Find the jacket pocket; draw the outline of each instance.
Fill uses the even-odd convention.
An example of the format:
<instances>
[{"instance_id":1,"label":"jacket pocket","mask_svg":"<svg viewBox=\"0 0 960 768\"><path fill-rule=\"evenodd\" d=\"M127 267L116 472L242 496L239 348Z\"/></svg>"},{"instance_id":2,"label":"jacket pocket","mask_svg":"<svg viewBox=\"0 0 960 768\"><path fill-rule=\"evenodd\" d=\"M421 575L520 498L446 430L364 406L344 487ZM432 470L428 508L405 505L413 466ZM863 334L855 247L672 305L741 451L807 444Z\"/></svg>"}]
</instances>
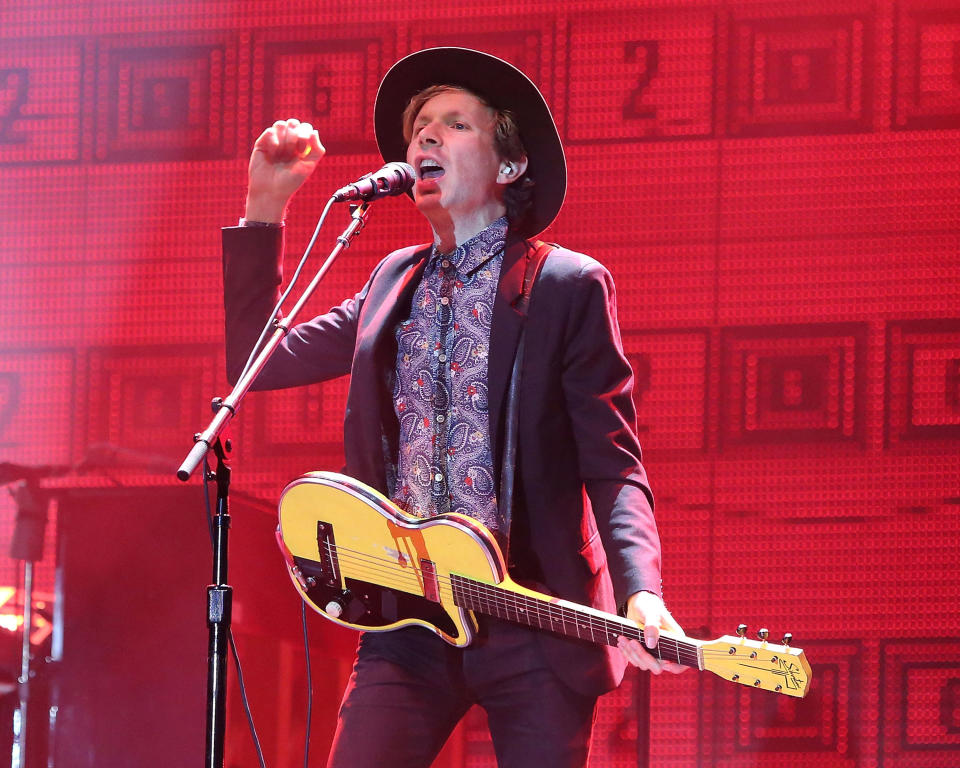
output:
<instances>
[{"instance_id":1,"label":"jacket pocket","mask_svg":"<svg viewBox=\"0 0 960 768\"><path fill-rule=\"evenodd\" d=\"M594 530L592 534L582 545L579 550L579 554L584 560L591 574L595 575L601 571L605 566L607 561L606 554L598 531Z\"/></svg>"}]
</instances>

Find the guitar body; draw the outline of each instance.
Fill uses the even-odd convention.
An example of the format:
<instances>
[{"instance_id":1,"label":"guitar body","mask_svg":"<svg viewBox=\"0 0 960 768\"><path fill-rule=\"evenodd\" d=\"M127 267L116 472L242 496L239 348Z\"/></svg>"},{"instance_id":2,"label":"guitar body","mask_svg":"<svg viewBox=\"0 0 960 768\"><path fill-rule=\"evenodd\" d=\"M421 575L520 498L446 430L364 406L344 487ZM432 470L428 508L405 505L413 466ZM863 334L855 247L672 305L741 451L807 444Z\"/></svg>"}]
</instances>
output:
<instances>
[{"instance_id":1,"label":"guitar body","mask_svg":"<svg viewBox=\"0 0 960 768\"><path fill-rule=\"evenodd\" d=\"M453 646L464 647L470 643L477 627L474 615L455 604L451 586L451 572L488 584L501 584L507 576L501 552L489 531L468 517L452 514L424 520L408 516L378 492L344 475L316 471L289 483L281 495L278 539L295 587L314 609L341 625L360 630L390 630L409 625L420 625L436 633Z\"/></svg>"}]
</instances>

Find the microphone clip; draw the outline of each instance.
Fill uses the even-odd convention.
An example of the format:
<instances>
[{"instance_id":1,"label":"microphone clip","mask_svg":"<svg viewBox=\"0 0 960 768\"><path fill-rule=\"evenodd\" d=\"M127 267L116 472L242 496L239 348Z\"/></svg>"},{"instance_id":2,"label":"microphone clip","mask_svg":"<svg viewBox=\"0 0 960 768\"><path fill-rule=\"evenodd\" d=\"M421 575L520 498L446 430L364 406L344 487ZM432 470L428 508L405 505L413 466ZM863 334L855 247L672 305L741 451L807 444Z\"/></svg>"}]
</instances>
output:
<instances>
[{"instance_id":1,"label":"microphone clip","mask_svg":"<svg viewBox=\"0 0 960 768\"><path fill-rule=\"evenodd\" d=\"M332 196L335 202L348 202L363 201L368 202L386 196L398 195L408 192L413 186L416 181L416 175L413 169L409 164L398 162L390 162L375 172L367 174L353 183L340 188Z\"/></svg>"}]
</instances>

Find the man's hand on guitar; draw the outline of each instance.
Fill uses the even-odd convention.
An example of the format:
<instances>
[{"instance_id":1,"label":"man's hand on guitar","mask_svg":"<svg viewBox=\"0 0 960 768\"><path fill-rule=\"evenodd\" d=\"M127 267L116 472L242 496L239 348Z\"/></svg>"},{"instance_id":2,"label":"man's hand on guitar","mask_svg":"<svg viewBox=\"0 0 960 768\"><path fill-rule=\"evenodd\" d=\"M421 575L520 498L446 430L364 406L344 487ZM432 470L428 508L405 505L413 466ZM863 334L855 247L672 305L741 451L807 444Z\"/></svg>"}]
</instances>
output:
<instances>
[{"instance_id":1,"label":"man's hand on guitar","mask_svg":"<svg viewBox=\"0 0 960 768\"><path fill-rule=\"evenodd\" d=\"M661 628L679 636L685 635L683 630L666 608L661 598L652 592L641 591L631 595L627 602L627 617L644 629L644 638L647 649L655 649L658 643ZM636 640L620 637L618 641L618 647L630 664L656 674L666 671L677 674L688 668L673 661L661 660L647 650Z\"/></svg>"}]
</instances>

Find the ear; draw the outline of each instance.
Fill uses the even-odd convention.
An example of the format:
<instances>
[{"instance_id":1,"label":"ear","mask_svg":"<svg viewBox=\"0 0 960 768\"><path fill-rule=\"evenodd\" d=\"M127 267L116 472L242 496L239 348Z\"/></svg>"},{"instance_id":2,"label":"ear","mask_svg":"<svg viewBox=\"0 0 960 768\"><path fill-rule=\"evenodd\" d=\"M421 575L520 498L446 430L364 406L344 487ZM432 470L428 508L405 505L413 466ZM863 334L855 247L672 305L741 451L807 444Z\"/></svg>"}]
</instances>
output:
<instances>
[{"instance_id":1,"label":"ear","mask_svg":"<svg viewBox=\"0 0 960 768\"><path fill-rule=\"evenodd\" d=\"M524 173L528 164L527 158L523 157L520 161L501 160L499 172L497 178L497 183L506 185L512 183Z\"/></svg>"}]
</instances>

